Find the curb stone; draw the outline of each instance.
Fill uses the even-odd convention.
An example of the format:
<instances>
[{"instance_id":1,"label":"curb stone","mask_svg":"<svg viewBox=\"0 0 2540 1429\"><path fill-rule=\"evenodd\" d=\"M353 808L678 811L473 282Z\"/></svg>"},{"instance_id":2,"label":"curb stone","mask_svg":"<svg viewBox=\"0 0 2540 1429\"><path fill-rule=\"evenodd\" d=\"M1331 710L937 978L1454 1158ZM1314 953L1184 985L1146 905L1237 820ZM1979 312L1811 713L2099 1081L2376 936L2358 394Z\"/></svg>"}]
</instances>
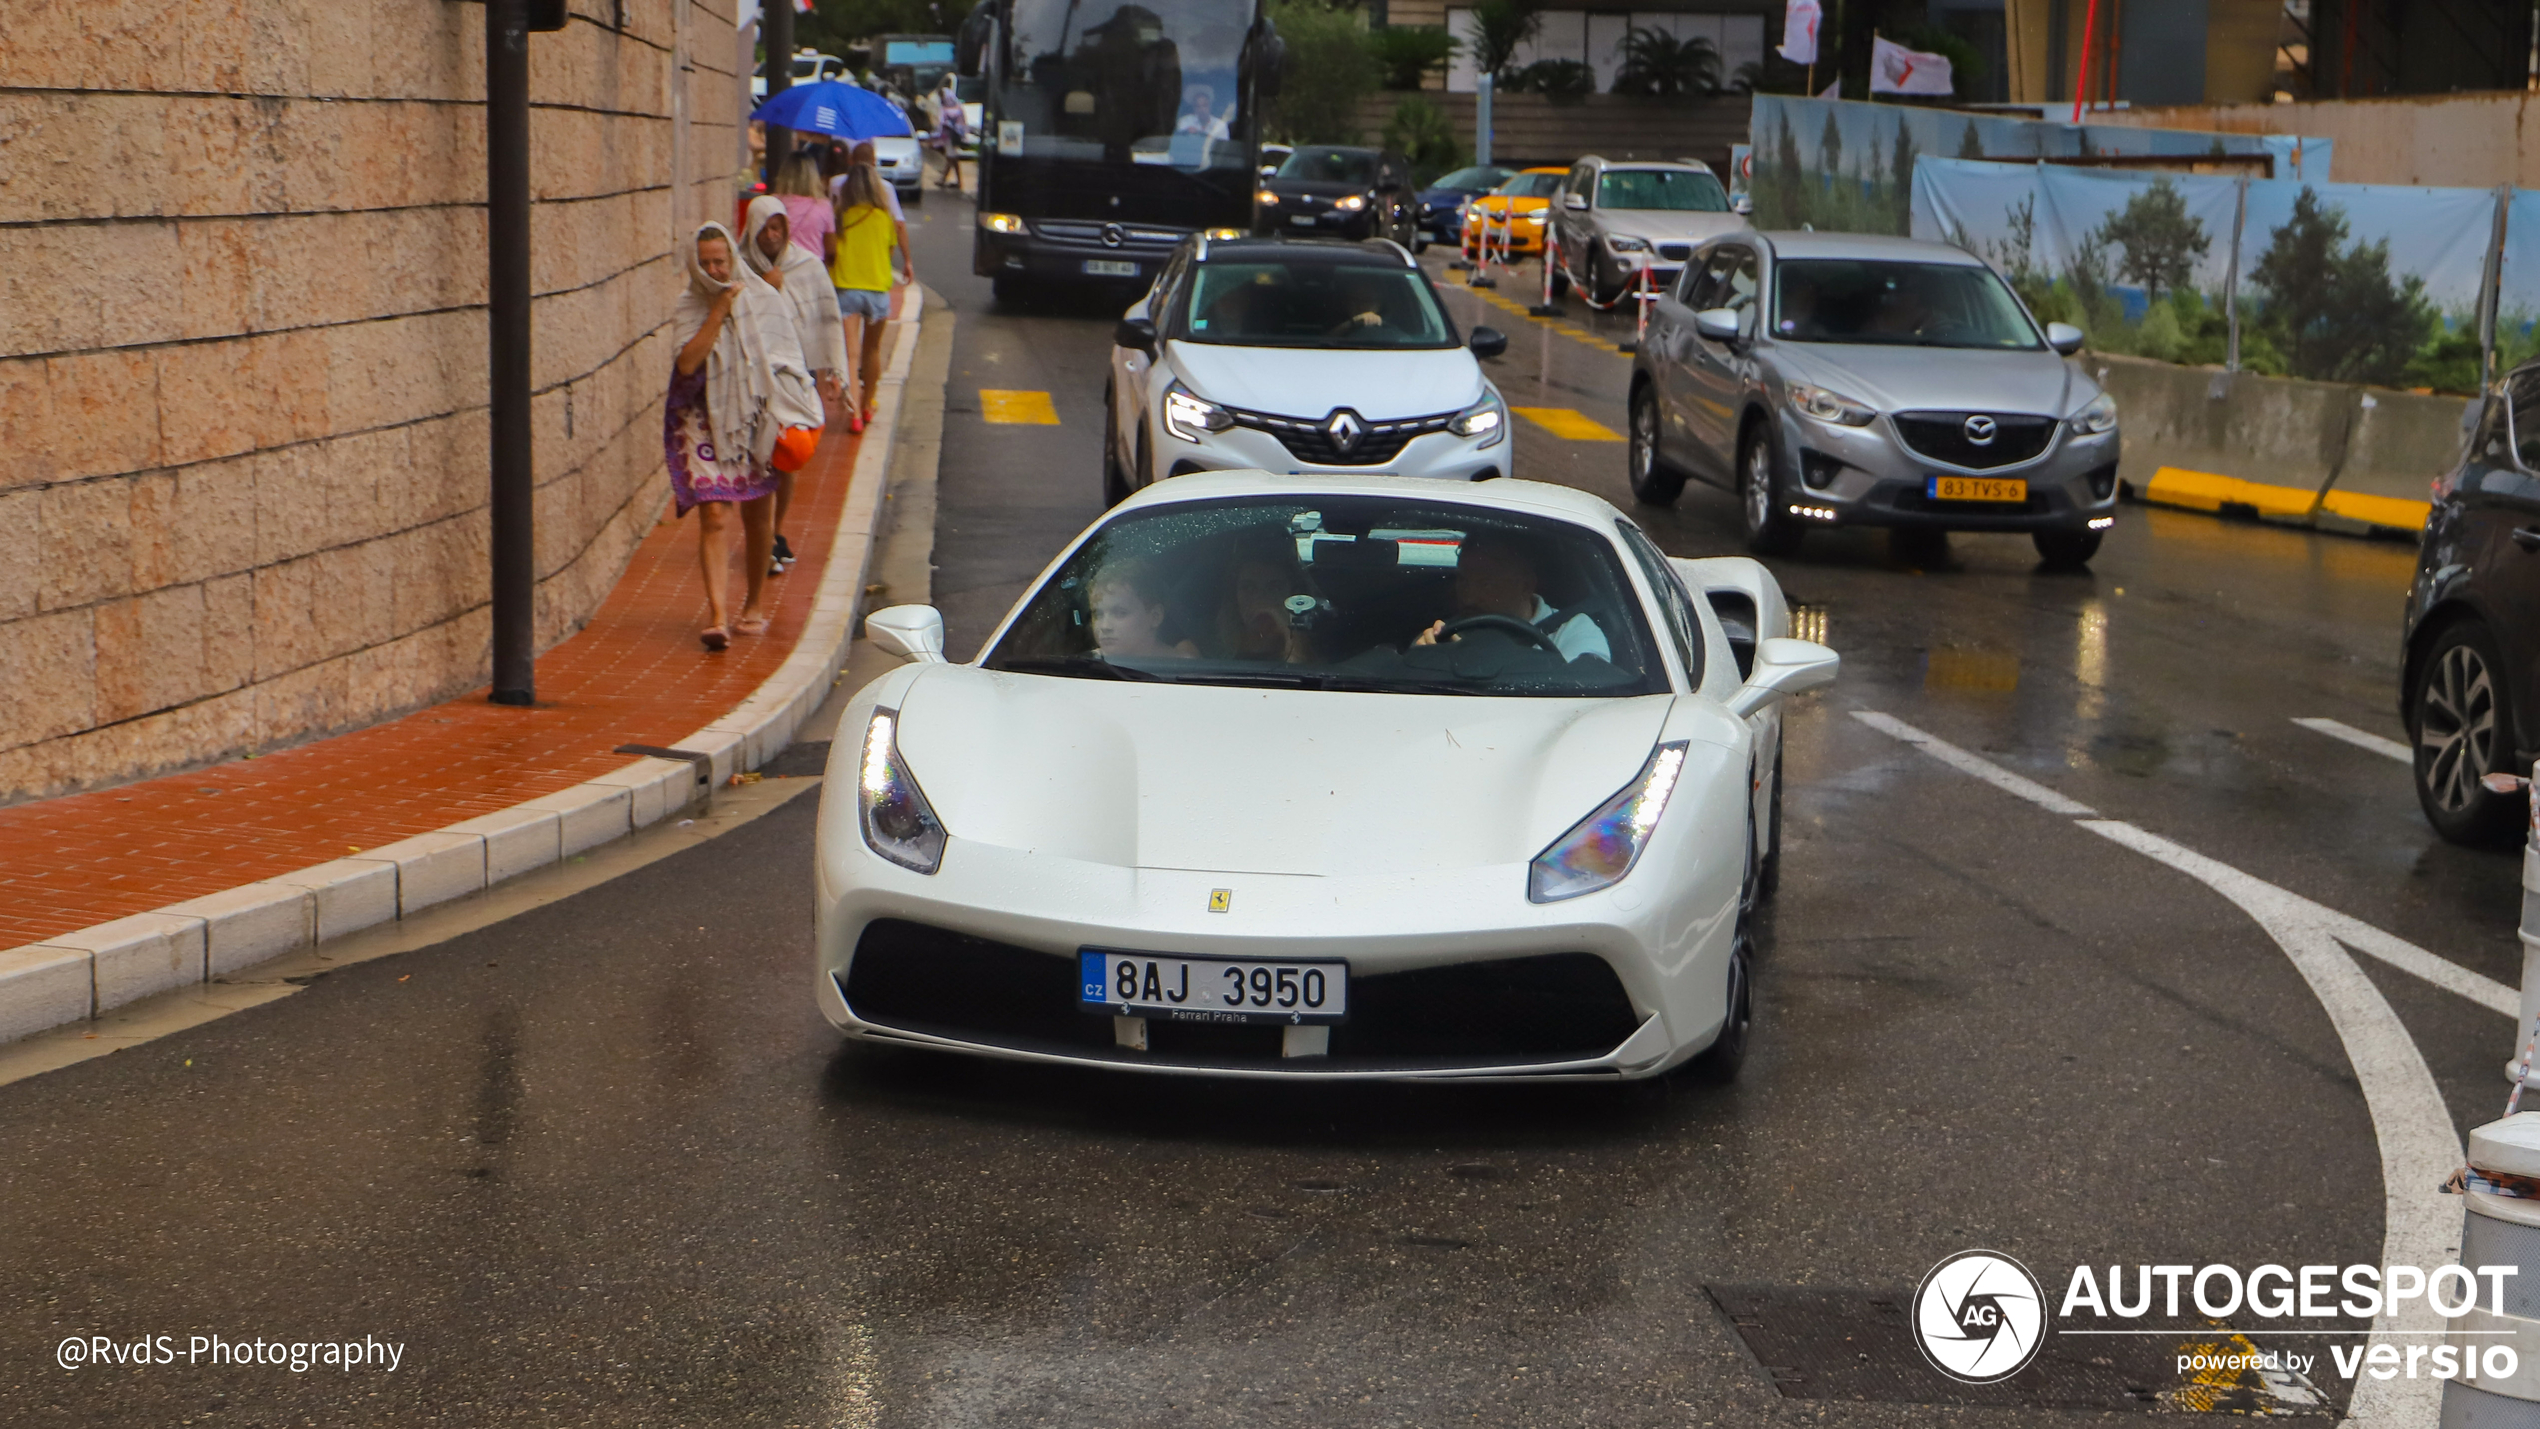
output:
<instances>
[{"instance_id":1,"label":"curb stone","mask_svg":"<svg viewBox=\"0 0 2540 1429\"><path fill-rule=\"evenodd\" d=\"M878 529L902 405L926 307L925 290L912 286L876 395L876 414L851 469L849 492L810 614L792 655L738 705L673 746L700 761L643 757L580 784L361 853L0 951L0 1044L87 1019L155 993L207 982L281 954L402 918L560 861L706 803L714 788L776 756L826 697L845 660Z\"/></svg>"}]
</instances>

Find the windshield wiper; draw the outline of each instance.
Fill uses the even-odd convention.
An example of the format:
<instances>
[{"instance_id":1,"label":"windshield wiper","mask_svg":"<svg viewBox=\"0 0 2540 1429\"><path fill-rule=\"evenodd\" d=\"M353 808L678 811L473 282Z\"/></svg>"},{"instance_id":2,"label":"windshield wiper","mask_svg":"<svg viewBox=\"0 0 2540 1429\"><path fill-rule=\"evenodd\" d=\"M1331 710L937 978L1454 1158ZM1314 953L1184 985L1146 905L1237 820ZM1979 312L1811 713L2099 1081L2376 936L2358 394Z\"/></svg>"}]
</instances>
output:
<instances>
[{"instance_id":1,"label":"windshield wiper","mask_svg":"<svg viewBox=\"0 0 2540 1429\"><path fill-rule=\"evenodd\" d=\"M1024 656L1001 661L991 668L1007 672L1061 675L1138 682L1167 682L1164 677L1153 672L1112 662L1092 653L1054 656Z\"/></svg>"}]
</instances>

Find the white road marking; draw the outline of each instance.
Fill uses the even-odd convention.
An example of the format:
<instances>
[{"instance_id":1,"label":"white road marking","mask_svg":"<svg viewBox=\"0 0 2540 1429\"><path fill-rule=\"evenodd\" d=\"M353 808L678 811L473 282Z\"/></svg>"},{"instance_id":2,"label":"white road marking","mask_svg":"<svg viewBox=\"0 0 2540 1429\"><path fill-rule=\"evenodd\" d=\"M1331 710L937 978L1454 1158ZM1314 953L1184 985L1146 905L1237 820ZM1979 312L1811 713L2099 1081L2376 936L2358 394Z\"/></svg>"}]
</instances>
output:
<instances>
[{"instance_id":1,"label":"white road marking","mask_svg":"<svg viewBox=\"0 0 2540 1429\"><path fill-rule=\"evenodd\" d=\"M2055 813L2078 818L2096 817L2098 811L1880 712L1857 710L1851 712L1856 719L1957 769Z\"/></svg>"},{"instance_id":2,"label":"white road marking","mask_svg":"<svg viewBox=\"0 0 2540 1429\"><path fill-rule=\"evenodd\" d=\"M2438 1187L2465 1159L2448 1110L2419 1048L2392 1008L2340 942L2509 1017L2519 1017L2516 992L2380 930L2123 821L2100 819L2082 805L1882 713L1854 711L1863 722L1983 781L2055 811L2081 810L2078 826L2203 882L2256 920L2302 974L2333 1023L2364 1093L2382 1160L2385 1201L2384 1263L2430 1267L2458 1259L2460 1210ZM2439 1417L2441 1389L2438 1380L2359 1378L2341 1429L2415 1429ZM2430 1305L2414 1304L2375 1322L2375 1334L2423 1334L2444 1328Z\"/></svg>"},{"instance_id":3,"label":"white road marking","mask_svg":"<svg viewBox=\"0 0 2540 1429\"><path fill-rule=\"evenodd\" d=\"M2413 754L2407 746L2399 742L2355 728L2330 718L2314 717L2292 719L2294 724L2405 764L2413 764Z\"/></svg>"}]
</instances>

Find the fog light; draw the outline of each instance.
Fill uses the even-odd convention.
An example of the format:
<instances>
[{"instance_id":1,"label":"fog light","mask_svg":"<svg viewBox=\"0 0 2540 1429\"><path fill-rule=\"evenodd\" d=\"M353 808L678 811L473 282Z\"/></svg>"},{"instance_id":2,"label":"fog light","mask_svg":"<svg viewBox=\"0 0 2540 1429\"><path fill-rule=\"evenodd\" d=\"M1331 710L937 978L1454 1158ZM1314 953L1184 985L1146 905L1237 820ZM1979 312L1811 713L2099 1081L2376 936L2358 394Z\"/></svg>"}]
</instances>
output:
<instances>
[{"instance_id":1,"label":"fog light","mask_svg":"<svg viewBox=\"0 0 2540 1429\"><path fill-rule=\"evenodd\" d=\"M1811 449L1803 448L1800 453L1801 474L1804 485L1813 490L1822 490L1830 487L1840 475L1845 465L1839 458Z\"/></svg>"},{"instance_id":2,"label":"fog light","mask_svg":"<svg viewBox=\"0 0 2540 1429\"><path fill-rule=\"evenodd\" d=\"M2088 529L2095 531L2100 531L2112 528L2115 523L2113 516L2105 516L2091 519L2088 524Z\"/></svg>"},{"instance_id":3,"label":"fog light","mask_svg":"<svg viewBox=\"0 0 2540 1429\"><path fill-rule=\"evenodd\" d=\"M2112 463L2092 470L2087 475L2088 484L2095 500L2104 501L2112 497L2116 490L2118 467Z\"/></svg>"}]
</instances>

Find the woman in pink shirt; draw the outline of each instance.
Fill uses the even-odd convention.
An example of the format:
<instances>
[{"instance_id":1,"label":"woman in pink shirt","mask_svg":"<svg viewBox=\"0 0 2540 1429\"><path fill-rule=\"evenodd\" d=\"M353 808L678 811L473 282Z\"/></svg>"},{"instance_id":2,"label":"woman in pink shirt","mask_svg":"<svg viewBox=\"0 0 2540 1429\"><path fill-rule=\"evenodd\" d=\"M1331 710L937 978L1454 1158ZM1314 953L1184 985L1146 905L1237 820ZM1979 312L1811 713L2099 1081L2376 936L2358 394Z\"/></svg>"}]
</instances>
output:
<instances>
[{"instance_id":1,"label":"woman in pink shirt","mask_svg":"<svg viewBox=\"0 0 2540 1429\"><path fill-rule=\"evenodd\" d=\"M779 171L774 190L786 209L792 242L821 259L824 265L834 262L836 222L814 152L805 148L789 159Z\"/></svg>"}]
</instances>

